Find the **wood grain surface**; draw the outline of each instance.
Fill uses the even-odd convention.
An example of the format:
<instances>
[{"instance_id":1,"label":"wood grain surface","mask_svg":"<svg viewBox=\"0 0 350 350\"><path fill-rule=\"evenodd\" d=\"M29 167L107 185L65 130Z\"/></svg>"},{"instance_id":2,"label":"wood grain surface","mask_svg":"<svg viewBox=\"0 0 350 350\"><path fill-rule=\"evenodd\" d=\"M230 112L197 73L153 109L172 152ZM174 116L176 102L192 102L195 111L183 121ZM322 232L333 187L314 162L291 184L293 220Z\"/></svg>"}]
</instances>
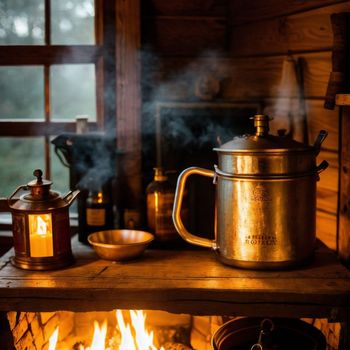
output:
<instances>
[{"instance_id":1,"label":"wood grain surface","mask_svg":"<svg viewBox=\"0 0 350 350\"><path fill-rule=\"evenodd\" d=\"M8 45L5 50L3 47L0 51L0 65L32 65L61 63L72 64L79 63L77 64L95 63L101 55L103 50L101 46L85 45L75 45L65 46L61 45L49 46L28 46Z\"/></svg>"},{"instance_id":2,"label":"wood grain surface","mask_svg":"<svg viewBox=\"0 0 350 350\"><path fill-rule=\"evenodd\" d=\"M317 237L328 247L336 252L337 246L337 238L336 234L337 230L337 215L325 211L319 208L316 213L316 221Z\"/></svg>"},{"instance_id":3,"label":"wood grain surface","mask_svg":"<svg viewBox=\"0 0 350 350\"><path fill-rule=\"evenodd\" d=\"M244 25L234 26L231 31L230 50L234 55L242 55L246 56L253 55L267 55L286 54L289 52L303 52L331 50L333 43L333 35L330 17L331 13L350 12L350 2L346 1L341 3L328 6L322 6L311 10L290 15L282 15L266 20L262 20L260 15L256 14L255 21ZM285 2L280 2L281 6L289 7Z\"/></svg>"},{"instance_id":4,"label":"wood grain surface","mask_svg":"<svg viewBox=\"0 0 350 350\"><path fill-rule=\"evenodd\" d=\"M210 57L183 58L175 57L170 58L164 57L158 59L157 64L150 64L148 57L144 56L143 71L150 79L148 83L154 87L153 93L161 100L183 100L193 98L194 83L200 74L209 71L219 80L221 85L220 98L231 100L265 99L278 97L278 87L280 83L282 71L282 64L285 56L265 57L227 58L214 55ZM331 52L306 54L301 56L303 60L304 89L306 98L324 98L331 68ZM295 54L295 58L300 57Z\"/></svg>"},{"instance_id":5,"label":"wood grain surface","mask_svg":"<svg viewBox=\"0 0 350 350\"><path fill-rule=\"evenodd\" d=\"M350 140L349 136L350 124L350 106L345 106L342 108L341 129L341 152L340 175L339 204L339 254L342 259L348 263L350 263L350 175Z\"/></svg>"},{"instance_id":6,"label":"wood grain surface","mask_svg":"<svg viewBox=\"0 0 350 350\"><path fill-rule=\"evenodd\" d=\"M151 48L161 55L174 56L197 56L211 50L220 51L224 51L227 46L227 41L226 18L217 17L189 17L157 17L155 18L145 18L143 21L142 40L144 45Z\"/></svg>"},{"instance_id":7,"label":"wood grain surface","mask_svg":"<svg viewBox=\"0 0 350 350\"><path fill-rule=\"evenodd\" d=\"M10 264L11 251L1 259L0 280L0 309L4 311L13 310L34 311L70 310L75 311L110 310L115 308L140 309L156 309L179 313L189 313L203 315L219 314L224 315L276 316L297 317L325 317L333 320L346 319L350 316L350 272L340 265L334 253L322 245L317 249L314 261L305 267L288 271L257 271L238 269L224 265L217 261L213 252L206 250L170 251L148 250L141 259L122 263L117 263L100 260L91 248L74 241L73 246L76 264L67 269L50 272L34 272L17 269Z\"/></svg>"},{"instance_id":8,"label":"wood grain surface","mask_svg":"<svg viewBox=\"0 0 350 350\"><path fill-rule=\"evenodd\" d=\"M226 0L218 0L214 1L210 0L190 0L192 1L184 0L169 1L159 0L146 0L142 2L142 15L145 16L202 16L222 16L227 15L227 10L228 6Z\"/></svg>"},{"instance_id":9,"label":"wood grain surface","mask_svg":"<svg viewBox=\"0 0 350 350\"><path fill-rule=\"evenodd\" d=\"M319 8L334 4L348 2L345 0L291 0L287 1L273 0L267 0L263 1L259 0L252 0L248 1L242 0L229 0L231 20L235 25L269 18L280 17Z\"/></svg>"},{"instance_id":10,"label":"wood grain surface","mask_svg":"<svg viewBox=\"0 0 350 350\"><path fill-rule=\"evenodd\" d=\"M141 109L140 72L141 70L139 52L140 48L140 0L133 0L131 1L116 1L116 8L116 80L117 84L116 91L117 113L116 127L117 147L124 153L121 163L120 186L125 207L134 209L139 207L139 195L142 190L141 187Z\"/></svg>"}]
</instances>

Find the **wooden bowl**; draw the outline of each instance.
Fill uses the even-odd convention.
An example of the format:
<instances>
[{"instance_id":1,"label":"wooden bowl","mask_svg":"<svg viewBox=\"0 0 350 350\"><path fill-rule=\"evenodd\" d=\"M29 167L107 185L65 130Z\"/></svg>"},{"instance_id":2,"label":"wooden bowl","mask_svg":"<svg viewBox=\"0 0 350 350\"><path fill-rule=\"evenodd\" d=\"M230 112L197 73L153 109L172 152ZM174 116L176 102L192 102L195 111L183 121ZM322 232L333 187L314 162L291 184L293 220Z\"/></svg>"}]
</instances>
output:
<instances>
[{"instance_id":1,"label":"wooden bowl","mask_svg":"<svg viewBox=\"0 0 350 350\"><path fill-rule=\"evenodd\" d=\"M105 260L120 261L133 259L141 256L154 237L151 233L143 231L123 229L118 230L106 230L93 233L88 236L88 241L92 246L100 258Z\"/></svg>"}]
</instances>

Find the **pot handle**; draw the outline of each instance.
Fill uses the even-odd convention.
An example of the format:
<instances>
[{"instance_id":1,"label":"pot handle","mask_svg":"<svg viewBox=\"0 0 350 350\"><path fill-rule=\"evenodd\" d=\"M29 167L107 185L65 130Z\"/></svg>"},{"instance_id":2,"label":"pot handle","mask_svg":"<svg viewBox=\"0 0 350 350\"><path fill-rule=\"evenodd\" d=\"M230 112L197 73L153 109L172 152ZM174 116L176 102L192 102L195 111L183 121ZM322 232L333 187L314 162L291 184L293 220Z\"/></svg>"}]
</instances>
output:
<instances>
[{"instance_id":1,"label":"pot handle","mask_svg":"<svg viewBox=\"0 0 350 350\"><path fill-rule=\"evenodd\" d=\"M26 185L22 185L20 186L7 198L7 202L9 207L12 208L11 203L11 201L15 195L16 194L21 190L25 190L24 191L28 190L28 186Z\"/></svg>"},{"instance_id":2,"label":"pot handle","mask_svg":"<svg viewBox=\"0 0 350 350\"><path fill-rule=\"evenodd\" d=\"M320 153L321 147L321 145L326 138L328 134L329 133L325 130L321 130L314 143L313 147L314 147L316 152L316 156Z\"/></svg>"},{"instance_id":3,"label":"pot handle","mask_svg":"<svg viewBox=\"0 0 350 350\"><path fill-rule=\"evenodd\" d=\"M80 192L80 190L77 190L73 191L69 191L65 196L64 194L63 200L67 202L68 206L69 204L70 206L76 197Z\"/></svg>"},{"instance_id":4,"label":"pot handle","mask_svg":"<svg viewBox=\"0 0 350 350\"><path fill-rule=\"evenodd\" d=\"M323 160L316 168L317 173L319 174L324 171L324 170L328 168L329 164L326 160Z\"/></svg>"},{"instance_id":5,"label":"pot handle","mask_svg":"<svg viewBox=\"0 0 350 350\"><path fill-rule=\"evenodd\" d=\"M175 228L182 238L189 243L203 247L212 248L216 248L216 242L212 240L196 236L187 231L182 221L181 216L181 209L184 191L186 183L188 177L195 174L207 177L211 177L215 180L215 172L213 171L197 167L191 167L184 170L178 177L172 216Z\"/></svg>"}]
</instances>

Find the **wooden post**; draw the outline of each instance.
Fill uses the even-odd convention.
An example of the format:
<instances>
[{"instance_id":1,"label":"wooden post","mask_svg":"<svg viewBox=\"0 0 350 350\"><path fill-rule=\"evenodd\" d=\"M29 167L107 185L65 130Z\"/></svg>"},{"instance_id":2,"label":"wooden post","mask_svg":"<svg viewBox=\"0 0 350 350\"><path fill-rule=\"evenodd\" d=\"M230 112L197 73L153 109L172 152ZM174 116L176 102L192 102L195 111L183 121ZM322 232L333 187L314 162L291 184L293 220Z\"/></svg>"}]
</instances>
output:
<instances>
[{"instance_id":1,"label":"wooden post","mask_svg":"<svg viewBox=\"0 0 350 350\"><path fill-rule=\"evenodd\" d=\"M338 231L338 252L341 259L346 263L350 263L350 134L350 95L337 95L337 104L341 106L340 131L340 148L339 152L340 156L340 165L339 169L340 173L339 196Z\"/></svg>"},{"instance_id":2,"label":"wooden post","mask_svg":"<svg viewBox=\"0 0 350 350\"><path fill-rule=\"evenodd\" d=\"M116 0L116 55L117 67L116 78L117 84L116 88L117 118L116 132L118 149L125 153L122 158L121 173L119 175L122 191L121 195L124 208L136 209L140 206L141 182L141 99L140 74L140 0Z\"/></svg>"},{"instance_id":3,"label":"wooden post","mask_svg":"<svg viewBox=\"0 0 350 350\"><path fill-rule=\"evenodd\" d=\"M340 259L348 265L350 262L350 136L350 94L341 94L336 96L336 104L341 107L340 114L339 133L340 137L339 144L339 154L340 158L339 171L339 192L338 221L338 252ZM342 322L338 350L345 350L350 348L350 322Z\"/></svg>"}]
</instances>

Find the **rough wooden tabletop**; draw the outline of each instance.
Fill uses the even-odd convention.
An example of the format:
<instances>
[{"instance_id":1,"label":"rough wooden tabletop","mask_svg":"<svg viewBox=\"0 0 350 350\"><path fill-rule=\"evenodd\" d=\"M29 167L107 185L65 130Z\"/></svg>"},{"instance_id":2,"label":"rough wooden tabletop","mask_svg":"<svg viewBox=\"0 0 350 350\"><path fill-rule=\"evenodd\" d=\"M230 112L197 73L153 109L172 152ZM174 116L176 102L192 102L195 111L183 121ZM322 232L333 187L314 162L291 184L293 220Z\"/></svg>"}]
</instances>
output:
<instances>
[{"instance_id":1,"label":"rough wooden tabletop","mask_svg":"<svg viewBox=\"0 0 350 350\"><path fill-rule=\"evenodd\" d=\"M149 250L139 259L122 263L100 260L92 249L73 240L73 252L77 262L69 268L48 272L37 272L21 270L11 265L10 258L13 254L12 250L2 257L0 271L0 310L37 311L69 310L76 311L109 310L116 308L133 309L158 309L178 313L189 313L201 315L225 315L299 317L311 317L328 318L334 321L350 319L350 272L339 263L335 254L323 246L317 248L314 261L305 267L287 271L254 271L239 269L223 265L215 257L214 253L208 250Z\"/></svg>"}]
</instances>

